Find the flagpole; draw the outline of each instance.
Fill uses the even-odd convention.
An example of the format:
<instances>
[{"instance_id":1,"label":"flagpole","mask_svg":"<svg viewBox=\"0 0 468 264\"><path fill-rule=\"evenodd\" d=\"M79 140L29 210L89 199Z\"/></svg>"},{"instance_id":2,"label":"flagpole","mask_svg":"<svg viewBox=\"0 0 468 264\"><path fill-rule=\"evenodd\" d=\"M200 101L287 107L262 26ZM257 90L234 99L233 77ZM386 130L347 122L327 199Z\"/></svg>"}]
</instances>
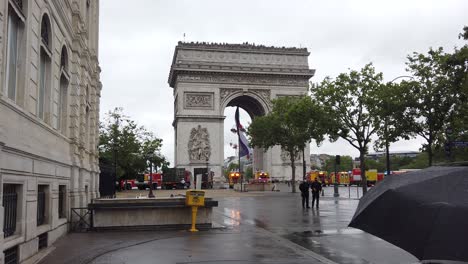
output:
<instances>
[{"instance_id":1,"label":"flagpole","mask_svg":"<svg viewBox=\"0 0 468 264\"><path fill-rule=\"evenodd\" d=\"M241 182L240 180L241 186L240 191L243 192L243 175L241 169L241 145L240 132L240 128L239 124L236 124L237 128L238 142L238 153L239 171L241 178ZM237 106L237 110L236 111L238 115L239 120L240 119L239 114L239 106Z\"/></svg>"}]
</instances>

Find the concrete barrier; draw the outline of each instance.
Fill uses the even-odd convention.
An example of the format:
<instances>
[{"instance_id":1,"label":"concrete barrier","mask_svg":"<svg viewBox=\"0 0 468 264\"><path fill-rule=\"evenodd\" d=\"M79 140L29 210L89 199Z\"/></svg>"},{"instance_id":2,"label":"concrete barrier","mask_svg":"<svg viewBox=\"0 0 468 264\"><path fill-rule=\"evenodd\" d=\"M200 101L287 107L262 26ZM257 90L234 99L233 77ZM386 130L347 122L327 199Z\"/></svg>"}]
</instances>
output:
<instances>
[{"instance_id":1,"label":"concrete barrier","mask_svg":"<svg viewBox=\"0 0 468 264\"><path fill-rule=\"evenodd\" d=\"M243 190L244 191L272 191L273 185L270 183L244 183ZM240 191L240 184L235 184L234 186L234 190L236 191Z\"/></svg>"},{"instance_id":2,"label":"concrete barrier","mask_svg":"<svg viewBox=\"0 0 468 264\"><path fill-rule=\"evenodd\" d=\"M158 198L154 199L144 198L137 199L133 198L119 198L115 199L96 199L88 206L93 213L92 218L92 230L107 230L126 229L137 230L160 229L186 229L190 228L191 220L191 208L185 205L185 198ZM205 207L199 207L197 217L197 228L200 229L212 228L212 208L218 206L218 202L206 197L205 203Z\"/></svg>"}]
</instances>

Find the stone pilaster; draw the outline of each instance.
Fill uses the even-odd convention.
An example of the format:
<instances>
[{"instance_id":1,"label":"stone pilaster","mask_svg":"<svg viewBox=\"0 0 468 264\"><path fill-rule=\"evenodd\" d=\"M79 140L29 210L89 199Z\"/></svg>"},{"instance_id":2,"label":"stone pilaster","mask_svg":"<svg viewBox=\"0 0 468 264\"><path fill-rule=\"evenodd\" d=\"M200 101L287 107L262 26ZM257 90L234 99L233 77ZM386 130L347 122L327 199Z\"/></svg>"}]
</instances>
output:
<instances>
[{"instance_id":1,"label":"stone pilaster","mask_svg":"<svg viewBox=\"0 0 468 264\"><path fill-rule=\"evenodd\" d=\"M4 163L3 158L3 151L4 143L0 141L0 227L2 227L0 230L0 248L3 249L4 238L3 227L4 217L3 196L3 184L2 167ZM4 264L4 256L3 252L0 252L0 264ZM0 6L1 8L1 3Z\"/></svg>"}]
</instances>

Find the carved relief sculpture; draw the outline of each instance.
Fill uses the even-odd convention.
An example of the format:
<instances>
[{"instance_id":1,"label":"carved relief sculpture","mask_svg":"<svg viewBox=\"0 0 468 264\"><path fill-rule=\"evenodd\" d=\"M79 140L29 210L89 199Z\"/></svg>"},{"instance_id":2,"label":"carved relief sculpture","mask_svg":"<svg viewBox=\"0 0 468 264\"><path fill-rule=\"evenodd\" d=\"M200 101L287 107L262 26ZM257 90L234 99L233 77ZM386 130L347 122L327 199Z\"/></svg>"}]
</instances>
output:
<instances>
[{"instance_id":1,"label":"carved relief sculpture","mask_svg":"<svg viewBox=\"0 0 468 264\"><path fill-rule=\"evenodd\" d=\"M237 92L241 92L242 90L243 89L227 88L221 88L220 91L220 97L221 101L225 101L223 99L227 98L228 97L232 94Z\"/></svg>"},{"instance_id":2,"label":"carved relief sculpture","mask_svg":"<svg viewBox=\"0 0 468 264\"><path fill-rule=\"evenodd\" d=\"M209 135L207 128L203 128L199 124L197 128L192 128L190 135L188 146L188 150L189 158L191 162L204 162L208 161L211 155L211 148L210 144Z\"/></svg>"},{"instance_id":3,"label":"carved relief sculpture","mask_svg":"<svg viewBox=\"0 0 468 264\"><path fill-rule=\"evenodd\" d=\"M271 105L271 101L270 97L271 93L270 90L264 89L250 89L248 90L259 95L267 104Z\"/></svg>"},{"instance_id":4,"label":"carved relief sculpture","mask_svg":"<svg viewBox=\"0 0 468 264\"><path fill-rule=\"evenodd\" d=\"M283 162L286 163L290 163L290 156L289 152L288 152L283 149L281 149L281 155L280 155ZM299 152L296 154L295 161L300 161L301 159L301 152Z\"/></svg>"},{"instance_id":5,"label":"carved relief sculpture","mask_svg":"<svg viewBox=\"0 0 468 264\"><path fill-rule=\"evenodd\" d=\"M308 86L308 79L301 77L275 77L249 76L231 75L233 76L214 74L207 74L205 75L181 75L177 76L177 81L188 82L211 83L221 83L244 84L249 84L270 85L293 86ZM191 69L197 66L191 65Z\"/></svg>"},{"instance_id":6,"label":"carved relief sculpture","mask_svg":"<svg viewBox=\"0 0 468 264\"><path fill-rule=\"evenodd\" d=\"M213 102L213 93L185 93L185 101L184 108L213 108L214 103Z\"/></svg>"}]
</instances>

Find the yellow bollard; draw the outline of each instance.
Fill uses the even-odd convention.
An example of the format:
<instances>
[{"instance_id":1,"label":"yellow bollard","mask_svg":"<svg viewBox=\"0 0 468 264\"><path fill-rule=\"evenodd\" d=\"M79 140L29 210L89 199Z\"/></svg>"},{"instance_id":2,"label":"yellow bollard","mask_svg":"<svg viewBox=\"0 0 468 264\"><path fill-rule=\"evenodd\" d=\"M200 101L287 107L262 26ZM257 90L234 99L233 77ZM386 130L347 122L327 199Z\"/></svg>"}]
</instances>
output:
<instances>
[{"instance_id":1,"label":"yellow bollard","mask_svg":"<svg viewBox=\"0 0 468 264\"><path fill-rule=\"evenodd\" d=\"M186 193L186 199L185 203L187 206L191 206L191 213L192 211L191 218L191 228L189 231L193 232L197 232L196 226L196 219L199 205L200 206L204 206L205 204L205 197L204 199L205 194L204 191L194 190L188 190Z\"/></svg>"},{"instance_id":2,"label":"yellow bollard","mask_svg":"<svg viewBox=\"0 0 468 264\"><path fill-rule=\"evenodd\" d=\"M198 206L192 206L191 209L192 213L191 224L191 229L188 231L193 232L198 232L199 230L195 228L197 214L198 208Z\"/></svg>"}]
</instances>

